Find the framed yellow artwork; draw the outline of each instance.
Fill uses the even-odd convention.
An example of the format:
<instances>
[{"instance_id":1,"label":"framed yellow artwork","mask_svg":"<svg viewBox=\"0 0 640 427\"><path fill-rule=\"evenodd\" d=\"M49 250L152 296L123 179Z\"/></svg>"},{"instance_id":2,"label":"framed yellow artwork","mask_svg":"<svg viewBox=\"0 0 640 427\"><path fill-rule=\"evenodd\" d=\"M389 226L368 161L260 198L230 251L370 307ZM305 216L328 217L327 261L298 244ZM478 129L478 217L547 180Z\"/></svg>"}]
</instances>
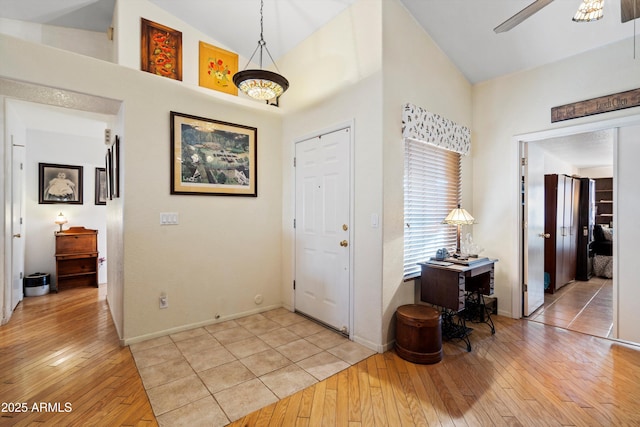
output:
<instances>
[{"instance_id":1,"label":"framed yellow artwork","mask_svg":"<svg viewBox=\"0 0 640 427\"><path fill-rule=\"evenodd\" d=\"M237 89L232 80L233 75L238 71L238 55L234 53L200 41L199 46L199 85L208 88L237 96Z\"/></svg>"}]
</instances>

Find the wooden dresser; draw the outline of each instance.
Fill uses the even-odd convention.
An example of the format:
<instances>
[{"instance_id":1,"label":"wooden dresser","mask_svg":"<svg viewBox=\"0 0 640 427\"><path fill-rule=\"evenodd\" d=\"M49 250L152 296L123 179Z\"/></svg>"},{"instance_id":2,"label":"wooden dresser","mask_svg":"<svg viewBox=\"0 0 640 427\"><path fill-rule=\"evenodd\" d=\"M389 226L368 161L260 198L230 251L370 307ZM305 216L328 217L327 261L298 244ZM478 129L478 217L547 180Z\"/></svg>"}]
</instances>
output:
<instances>
[{"instance_id":1,"label":"wooden dresser","mask_svg":"<svg viewBox=\"0 0 640 427\"><path fill-rule=\"evenodd\" d=\"M97 230L93 230L82 227L70 227L70 229L55 233L56 241L56 271L57 289L62 290L66 288L81 286L98 286L98 265Z\"/></svg>"}]
</instances>

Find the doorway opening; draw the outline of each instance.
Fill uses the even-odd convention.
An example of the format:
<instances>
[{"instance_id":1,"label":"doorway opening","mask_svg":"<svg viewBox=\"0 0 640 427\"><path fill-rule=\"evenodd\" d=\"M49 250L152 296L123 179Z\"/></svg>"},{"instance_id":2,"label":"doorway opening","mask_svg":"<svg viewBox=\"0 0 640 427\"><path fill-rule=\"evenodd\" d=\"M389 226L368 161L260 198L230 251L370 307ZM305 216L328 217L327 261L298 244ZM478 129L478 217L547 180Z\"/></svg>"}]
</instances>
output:
<instances>
[{"instance_id":1,"label":"doorway opening","mask_svg":"<svg viewBox=\"0 0 640 427\"><path fill-rule=\"evenodd\" d=\"M593 238L597 227L605 227L613 231L613 187L611 183L614 173L613 160L615 129L607 129L522 143L526 159L523 163L523 215L530 231L534 228L543 232L529 233L523 249L528 270L526 275L535 274L539 277L541 264L543 268L543 287L527 276L527 288L523 298L523 313L529 320L602 337L610 337L613 330L613 283L611 273L606 274L598 265L604 257L595 250L597 243ZM607 180L610 192L606 194L595 184ZM613 263L610 244L607 262ZM607 203L606 208L597 209L601 202Z\"/></svg>"},{"instance_id":2,"label":"doorway opening","mask_svg":"<svg viewBox=\"0 0 640 427\"><path fill-rule=\"evenodd\" d=\"M9 322L13 310L25 296L22 278L31 274L46 277L45 273L49 274L50 290L55 289L55 240L54 231L59 231L59 226L55 221L61 212L67 219L64 229L70 226L83 226L99 230L98 235L100 258L104 258L98 267L98 283L107 283L106 264L106 207L98 202L95 194L99 181L97 168L105 168L105 129L114 127L120 107L120 102L95 98L95 104L91 103L93 96L69 93L64 105L51 104L51 99L57 100L61 91L3 79L3 85L11 96L1 93L4 98L4 119L6 127L4 150L6 155L14 157L14 146L22 147L24 154L22 164L5 171L4 180L13 188L22 188L19 195L14 191L8 192L4 198L5 207L11 211L10 227L5 226L5 242L13 249L5 252L4 286L2 292L2 324ZM40 166L44 164L66 165L81 171L83 192L82 203L42 203L40 196ZM22 182L18 183L19 177L12 171L21 167L24 171ZM22 209L13 209L14 202L23 197ZM21 246L14 245L15 235L20 235Z\"/></svg>"}]
</instances>

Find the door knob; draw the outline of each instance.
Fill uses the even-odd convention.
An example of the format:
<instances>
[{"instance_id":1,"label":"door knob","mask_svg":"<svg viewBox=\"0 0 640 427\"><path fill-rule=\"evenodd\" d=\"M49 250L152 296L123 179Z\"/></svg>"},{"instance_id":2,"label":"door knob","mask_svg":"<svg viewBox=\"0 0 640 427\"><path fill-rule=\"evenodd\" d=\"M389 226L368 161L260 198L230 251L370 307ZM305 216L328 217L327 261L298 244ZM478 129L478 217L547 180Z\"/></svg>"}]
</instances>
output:
<instances>
[{"instance_id":1,"label":"door knob","mask_svg":"<svg viewBox=\"0 0 640 427\"><path fill-rule=\"evenodd\" d=\"M537 236L544 238L549 238L551 237L550 233L541 233Z\"/></svg>"},{"instance_id":2,"label":"door knob","mask_svg":"<svg viewBox=\"0 0 640 427\"><path fill-rule=\"evenodd\" d=\"M18 234L14 234L13 237L16 238L21 238L21 234L19 232Z\"/></svg>"},{"instance_id":3,"label":"door knob","mask_svg":"<svg viewBox=\"0 0 640 427\"><path fill-rule=\"evenodd\" d=\"M348 244L347 240L344 240L340 242L340 246L343 247L347 247L348 245Z\"/></svg>"}]
</instances>

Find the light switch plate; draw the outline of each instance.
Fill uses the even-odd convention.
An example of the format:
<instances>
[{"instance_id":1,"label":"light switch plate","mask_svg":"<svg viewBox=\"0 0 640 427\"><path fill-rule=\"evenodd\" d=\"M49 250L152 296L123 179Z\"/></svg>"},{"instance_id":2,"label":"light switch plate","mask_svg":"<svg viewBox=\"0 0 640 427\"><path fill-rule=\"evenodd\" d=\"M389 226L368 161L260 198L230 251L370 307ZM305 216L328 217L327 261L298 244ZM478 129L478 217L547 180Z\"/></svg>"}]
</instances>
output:
<instances>
[{"instance_id":1,"label":"light switch plate","mask_svg":"<svg viewBox=\"0 0 640 427\"><path fill-rule=\"evenodd\" d=\"M177 225L178 223L178 213L174 212L166 212L164 213L160 213L160 225Z\"/></svg>"}]
</instances>

